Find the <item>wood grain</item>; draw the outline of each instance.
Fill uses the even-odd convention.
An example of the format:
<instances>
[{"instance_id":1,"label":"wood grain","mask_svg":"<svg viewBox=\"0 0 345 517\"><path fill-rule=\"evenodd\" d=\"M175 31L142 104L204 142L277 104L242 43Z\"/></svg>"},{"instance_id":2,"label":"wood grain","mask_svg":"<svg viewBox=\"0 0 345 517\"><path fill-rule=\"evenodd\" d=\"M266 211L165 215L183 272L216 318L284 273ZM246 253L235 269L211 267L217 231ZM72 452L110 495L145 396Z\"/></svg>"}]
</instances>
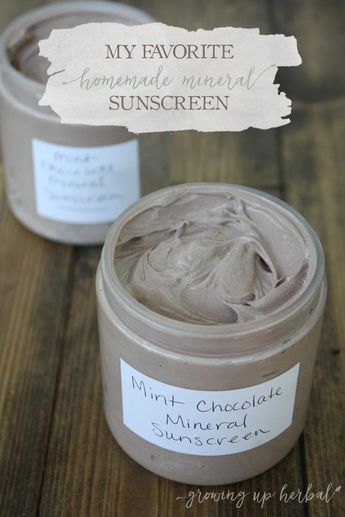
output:
<instances>
[{"instance_id":1,"label":"wood grain","mask_svg":"<svg viewBox=\"0 0 345 517\"><path fill-rule=\"evenodd\" d=\"M325 490L330 482L334 487L344 484L345 472L343 454L339 457L339 451L344 450L344 434L345 428L344 405L345 374L344 370L345 330L343 313L345 278L344 264L345 246L343 201L345 192L344 139L345 135L344 112L345 79L344 68L338 65L342 62L345 48L345 35L342 28L345 20L345 4L337 1L285 2L274 0L271 21L274 31L296 35L303 62L302 66L297 69L283 71L280 75L284 91L296 98L291 125L280 130L280 159L286 200L306 216L318 233L325 249L329 290L323 329L316 367L309 411L303 439L304 488L311 484L314 491ZM337 493L328 505L315 499L308 504L308 516L313 517L345 515L345 496L343 488L341 493Z\"/></svg>"},{"instance_id":2,"label":"wood grain","mask_svg":"<svg viewBox=\"0 0 345 517\"><path fill-rule=\"evenodd\" d=\"M75 286L72 298L55 407L40 508L40 515L60 516L91 515L142 515L155 504L157 496L157 478L140 468L121 451L107 428L103 414L101 391L94 285L94 273L99 260L100 248L79 250L75 273ZM133 513L122 512L129 504Z\"/></svg>"},{"instance_id":3,"label":"wood grain","mask_svg":"<svg viewBox=\"0 0 345 517\"><path fill-rule=\"evenodd\" d=\"M325 248L329 291L322 337L319 349L308 419L304 435L306 475L306 486L311 482L315 490L325 490L330 482L337 486L343 485L345 473L343 455L339 457L339 451L344 450L345 412L345 392L344 388L345 372L344 356L345 352L345 322L344 318L345 296L345 271L344 267L345 245L345 214L344 210L345 190L344 142L345 130L345 101L335 101L295 110L294 125L285 131L282 139L283 149L284 176L286 181L286 199L307 218L317 231ZM309 516L345 515L345 499L343 494L333 498L329 505L321 504L316 501L309 503Z\"/></svg>"},{"instance_id":4,"label":"wood grain","mask_svg":"<svg viewBox=\"0 0 345 517\"><path fill-rule=\"evenodd\" d=\"M73 257L72 248L51 243L34 235L19 224L10 213L4 199L3 174L0 170L0 232L1 236L0 257L0 377L1 381L0 402L0 467L1 477L0 500L0 515L12 517L35 514L39 498L52 415L55 389L69 295L71 266ZM0 8L0 31L16 15L41 3L36 0L19 1L2 0Z\"/></svg>"},{"instance_id":5,"label":"wood grain","mask_svg":"<svg viewBox=\"0 0 345 517\"><path fill-rule=\"evenodd\" d=\"M0 501L1 515L16 516L25 513L29 516L35 510L40 489L50 425L66 308L68 304L70 266L72 258L72 250L67 247L54 244L35 236L16 222L6 206L1 210L0 229L1 240L0 253L0 341L1 345L0 362L1 391L0 396L0 464L1 480Z\"/></svg>"},{"instance_id":6,"label":"wood grain","mask_svg":"<svg viewBox=\"0 0 345 517\"><path fill-rule=\"evenodd\" d=\"M274 130L259 132L252 129L242 133L214 133L198 134L194 132L178 132L173 135L170 169L170 180L172 184L196 181L200 182L217 181L228 183L236 183L264 189L271 188L279 189L280 186L276 155L276 140Z\"/></svg>"},{"instance_id":7,"label":"wood grain","mask_svg":"<svg viewBox=\"0 0 345 517\"><path fill-rule=\"evenodd\" d=\"M161 21L194 29L224 25L258 27L266 34L273 31L296 34L304 63L299 69L287 69L281 74L283 89L296 100L291 125L279 130L203 134L184 132L144 135L140 137L144 193L171 184L189 181L220 181L247 184L281 195L307 217L319 233L325 247L330 288L308 419L303 438L286 458L271 470L251 480L226 487L203 487L202 493L227 490L249 493L242 508L237 509L232 501L214 502L209 500L186 509L184 497L197 488L165 480L141 468L120 449L107 427L103 416L94 288L94 276L101 248L76 249L52 243L33 235L14 220L4 201L3 186L0 180L0 378L1 382L0 403L0 516L38 515L44 517L113 517L246 516L339 517L345 514L344 493L335 496L329 504L313 500L307 507L294 501L284 505L276 495L262 508L251 500L255 491L279 492L285 482L292 489L305 489L310 482L316 490L325 490L329 481L338 486L344 481L344 374L345 328L343 308L345 304L344 238L345 214L343 207L345 196L344 164L345 108L343 98L345 93L344 70L339 64L344 50L344 3L335 0L303 2L240 0L212 2L205 0L165 2L158 0L138 0L126 2L143 8ZM34 0L0 0L0 28L16 14L42 2Z\"/></svg>"},{"instance_id":8,"label":"wood grain","mask_svg":"<svg viewBox=\"0 0 345 517\"><path fill-rule=\"evenodd\" d=\"M293 35L297 38L298 48L304 63L299 67L281 69L279 76L283 91L287 92L288 96L301 101L308 102L320 101L344 96L345 88L345 68L339 64L343 62L345 51L345 33L344 29L345 17L345 2L337 0L310 0L302 2L298 0L270 0L274 32L288 35Z\"/></svg>"}]
</instances>

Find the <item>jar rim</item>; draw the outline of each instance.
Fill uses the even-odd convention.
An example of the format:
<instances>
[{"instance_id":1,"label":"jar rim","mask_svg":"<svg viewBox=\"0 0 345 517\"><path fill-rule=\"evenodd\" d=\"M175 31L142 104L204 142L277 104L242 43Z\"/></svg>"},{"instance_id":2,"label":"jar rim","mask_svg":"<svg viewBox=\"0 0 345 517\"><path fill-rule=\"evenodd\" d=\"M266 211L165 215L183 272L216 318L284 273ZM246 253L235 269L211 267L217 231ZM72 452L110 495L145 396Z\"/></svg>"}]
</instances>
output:
<instances>
[{"instance_id":1,"label":"jar rim","mask_svg":"<svg viewBox=\"0 0 345 517\"><path fill-rule=\"evenodd\" d=\"M20 31L27 28L30 24L45 20L57 14L66 14L76 12L85 12L114 13L132 18L139 23L149 23L154 21L151 15L140 9L133 6L116 2L112 3L104 0L94 0L93 2L87 3L80 0L75 0L70 2L57 2L52 4L34 7L15 17L5 28L0 35L0 65L7 67L11 72L23 85L29 89L34 90L44 91L44 84L27 76L13 66L9 57L7 49L9 40L15 35L20 39L21 36Z\"/></svg>"},{"instance_id":2,"label":"jar rim","mask_svg":"<svg viewBox=\"0 0 345 517\"><path fill-rule=\"evenodd\" d=\"M102 271L106 276L106 281L112 294L116 295L118 303L122 305L123 309L134 312L136 318L153 329L172 335L188 338L207 339L227 338L232 339L241 338L274 328L297 314L314 298L315 292L321 285L324 275L324 255L321 243L315 231L302 215L289 205L275 196L260 190L236 184L205 182L201 183L197 182L170 186L147 195L132 205L115 220L107 235L103 249L101 260ZM242 192L265 199L266 202L274 206L304 227L314 247L316 263L310 279L305 288L287 303L262 318L245 322L225 323L211 325L186 322L167 317L150 309L135 299L120 282L114 264L114 256L117 239L125 222L142 211L144 205L167 193L180 189L197 190L209 189L213 189Z\"/></svg>"}]
</instances>

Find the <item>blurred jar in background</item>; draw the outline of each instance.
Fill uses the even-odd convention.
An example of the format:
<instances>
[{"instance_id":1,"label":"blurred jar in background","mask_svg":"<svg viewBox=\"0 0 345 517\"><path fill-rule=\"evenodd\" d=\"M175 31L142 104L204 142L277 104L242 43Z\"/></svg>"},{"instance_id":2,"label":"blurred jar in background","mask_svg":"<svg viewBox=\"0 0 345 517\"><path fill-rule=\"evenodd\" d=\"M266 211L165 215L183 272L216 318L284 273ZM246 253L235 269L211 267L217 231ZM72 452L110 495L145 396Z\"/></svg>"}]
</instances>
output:
<instances>
[{"instance_id":1,"label":"blurred jar in background","mask_svg":"<svg viewBox=\"0 0 345 517\"><path fill-rule=\"evenodd\" d=\"M124 128L116 127L102 127L62 124L58 116L49 108L39 106L38 102L43 94L47 77L48 61L38 55L38 41L48 37L52 29L73 27L81 23L111 21L131 25L146 23L154 20L141 10L123 4L98 1L53 4L28 11L11 22L0 37L0 102L1 136L7 198L13 214L26 226L39 235L61 242L75 244L94 244L103 242L110 224L126 207L140 197L142 184L155 184L148 178L141 178L139 139Z\"/></svg>"}]
</instances>

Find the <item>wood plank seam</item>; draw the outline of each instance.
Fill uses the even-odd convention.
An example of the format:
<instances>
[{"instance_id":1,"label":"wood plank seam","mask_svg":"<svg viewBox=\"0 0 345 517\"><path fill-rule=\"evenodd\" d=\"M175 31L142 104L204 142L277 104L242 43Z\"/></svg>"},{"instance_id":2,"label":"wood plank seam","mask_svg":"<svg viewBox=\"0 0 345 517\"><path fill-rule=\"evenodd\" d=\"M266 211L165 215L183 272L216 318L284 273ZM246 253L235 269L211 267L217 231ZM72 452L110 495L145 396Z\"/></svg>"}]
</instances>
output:
<instances>
[{"instance_id":1,"label":"wood plank seam","mask_svg":"<svg viewBox=\"0 0 345 517\"><path fill-rule=\"evenodd\" d=\"M76 257L76 247L72 247L72 257L69 265L68 276L66 284L66 303L64 308L63 321L63 325L59 339L60 344L58 361L55 379L54 393L51 406L49 427L45 447L45 452L39 488L36 508L35 515L39 516L39 510L41 502L42 492L44 482L45 470L48 458L48 454L53 422L53 418L58 391L59 383L62 367L62 363L64 347L69 318L70 307L72 302L72 295L75 282L75 274L77 262Z\"/></svg>"}]
</instances>

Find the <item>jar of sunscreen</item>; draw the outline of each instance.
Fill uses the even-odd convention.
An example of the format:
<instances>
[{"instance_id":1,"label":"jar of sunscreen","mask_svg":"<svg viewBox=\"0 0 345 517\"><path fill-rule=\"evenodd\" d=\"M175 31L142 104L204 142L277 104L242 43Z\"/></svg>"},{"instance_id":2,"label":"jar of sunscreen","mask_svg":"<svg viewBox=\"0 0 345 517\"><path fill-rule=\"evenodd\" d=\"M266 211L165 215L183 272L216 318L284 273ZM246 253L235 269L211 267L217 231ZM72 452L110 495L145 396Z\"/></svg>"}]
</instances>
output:
<instances>
[{"instance_id":1,"label":"jar of sunscreen","mask_svg":"<svg viewBox=\"0 0 345 517\"><path fill-rule=\"evenodd\" d=\"M141 465L157 474L180 482L203 485L232 483L260 474L280 461L292 448L303 430L326 295L326 283L323 251L317 235L303 217L285 203L265 193L236 185L195 183L180 185L158 191L143 198L128 209L115 221L107 236L97 274L97 296L105 414L112 433L122 448Z\"/></svg>"},{"instance_id":2,"label":"jar of sunscreen","mask_svg":"<svg viewBox=\"0 0 345 517\"><path fill-rule=\"evenodd\" d=\"M140 197L140 163L138 138L123 127L102 127L62 124L58 116L48 107L40 107L38 103L44 92L49 62L39 55L38 41L49 37L51 30L70 27L91 22L114 22L132 25L150 22L152 18L141 10L122 4L98 1L57 3L34 9L20 16L10 23L0 37L0 103L1 135L7 198L14 215L26 226L36 233L54 240L74 244L103 243L111 222L129 205Z\"/></svg>"}]
</instances>

